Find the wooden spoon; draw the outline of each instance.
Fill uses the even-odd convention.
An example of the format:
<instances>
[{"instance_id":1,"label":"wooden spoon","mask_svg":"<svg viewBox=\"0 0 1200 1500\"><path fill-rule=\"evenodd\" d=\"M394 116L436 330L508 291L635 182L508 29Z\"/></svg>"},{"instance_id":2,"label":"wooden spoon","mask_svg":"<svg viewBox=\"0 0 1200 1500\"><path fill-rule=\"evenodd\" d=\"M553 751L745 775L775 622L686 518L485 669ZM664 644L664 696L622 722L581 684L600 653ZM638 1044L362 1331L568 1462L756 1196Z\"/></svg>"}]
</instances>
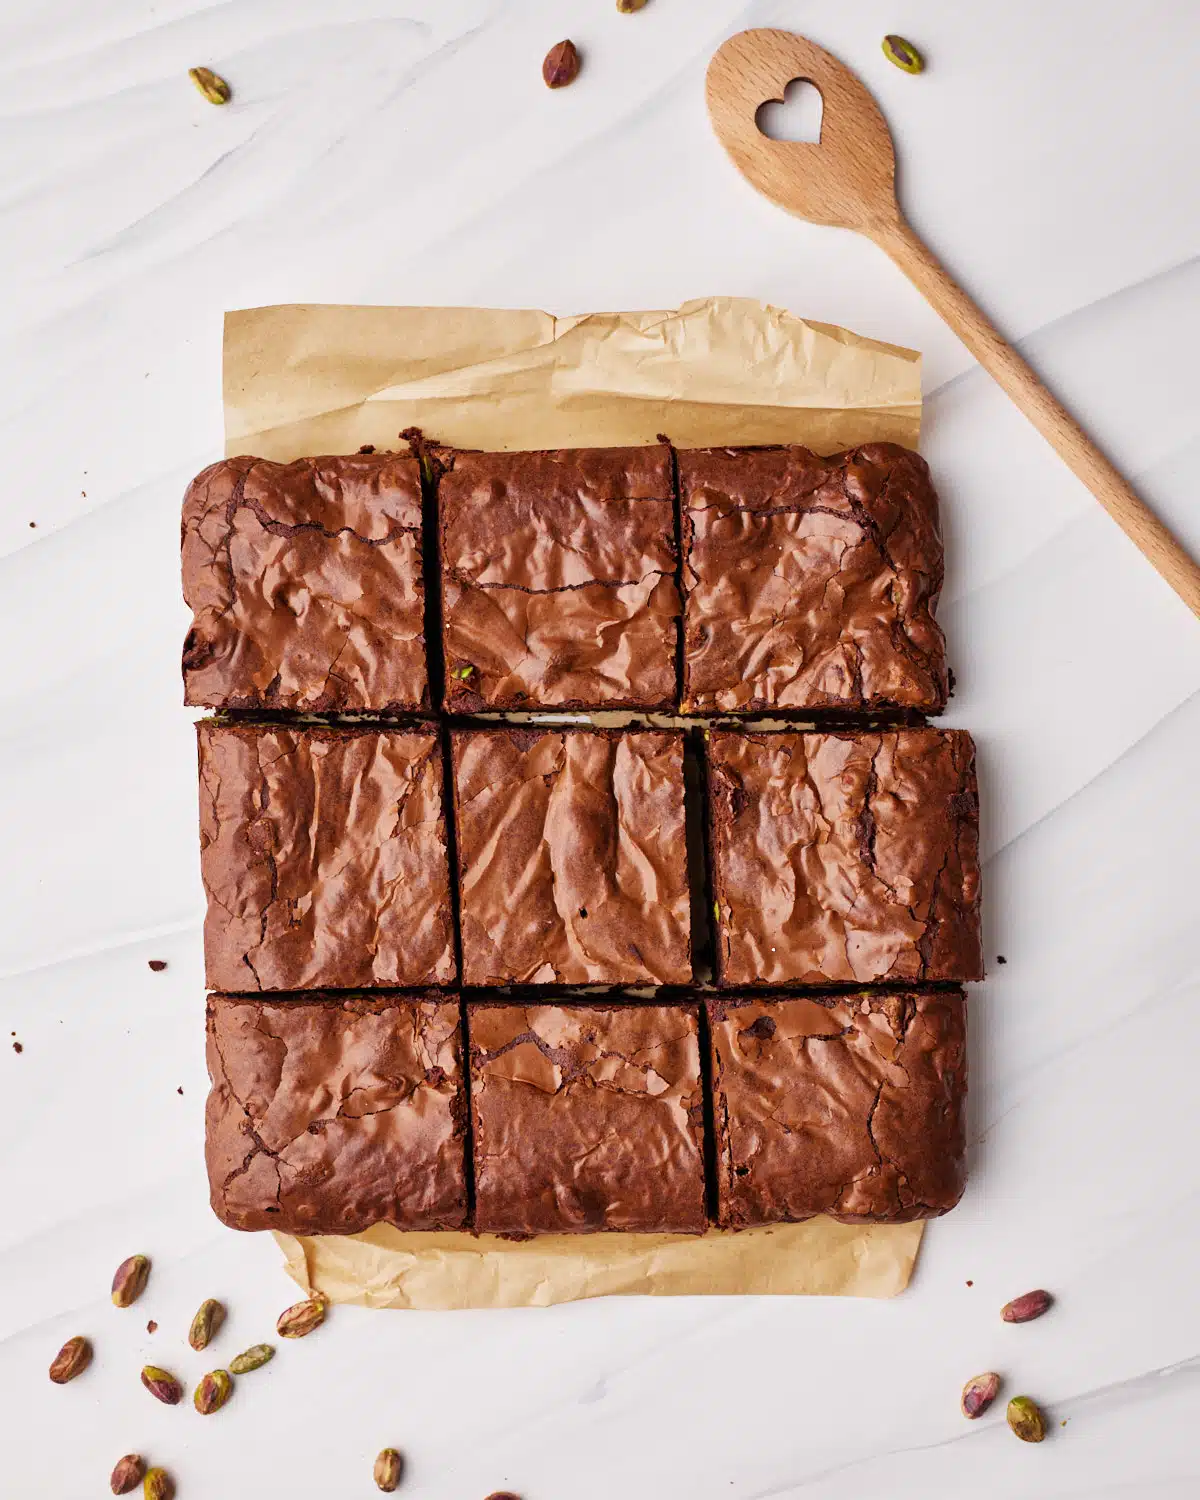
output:
<instances>
[{"instance_id":1,"label":"wooden spoon","mask_svg":"<svg viewBox=\"0 0 1200 1500\"><path fill-rule=\"evenodd\" d=\"M895 197L895 153L888 126L874 99L857 77L833 56L805 38L782 30L756 29L733 36L714 55L707 74L707 105L715 132L737 167L753 186L779 206L812 222L852 229L866 235L887 252L1192 611L1200 617L1200 568L1023 360L934 257L904 219ZM763 102L782 101L787 83L802 78L817 88L824 106L818 143L775 141L761 133L755 116Z\"/></svg>"}]
</instances>

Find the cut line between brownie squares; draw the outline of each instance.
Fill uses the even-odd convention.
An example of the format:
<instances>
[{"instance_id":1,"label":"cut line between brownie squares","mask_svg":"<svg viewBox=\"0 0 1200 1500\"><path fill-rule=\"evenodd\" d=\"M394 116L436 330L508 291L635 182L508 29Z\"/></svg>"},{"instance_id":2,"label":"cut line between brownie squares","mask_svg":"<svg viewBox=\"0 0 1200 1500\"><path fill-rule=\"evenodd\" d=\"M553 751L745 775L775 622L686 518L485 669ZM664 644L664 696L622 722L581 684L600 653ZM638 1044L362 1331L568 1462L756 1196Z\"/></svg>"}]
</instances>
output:
<instances>
[{"instance_id":1,"label":"cut line between brownie squares","mask_svg":"<svg viewBox=\"0 0 1200 1500\"><path fill-rule=\"evenodd\" d=\"M957 1203L965 1183L966 1001L961 989L919 992L892 989L829 997L692 996L686 1004L548 1002L484 997L465 1006L470 1048L466 1058L459 1002L438 995L209 996L208 1059L212 1087L206 1107L206 1151L213 1209L230 1227L304 1234L350 1234L384 1223L403 1230L468 1229L516 1238L548 1233L702 1233L710 1227L741 1229L829 1214L846 1222L901 1222L943 1214Z\"/></svg>"}]
</instances>

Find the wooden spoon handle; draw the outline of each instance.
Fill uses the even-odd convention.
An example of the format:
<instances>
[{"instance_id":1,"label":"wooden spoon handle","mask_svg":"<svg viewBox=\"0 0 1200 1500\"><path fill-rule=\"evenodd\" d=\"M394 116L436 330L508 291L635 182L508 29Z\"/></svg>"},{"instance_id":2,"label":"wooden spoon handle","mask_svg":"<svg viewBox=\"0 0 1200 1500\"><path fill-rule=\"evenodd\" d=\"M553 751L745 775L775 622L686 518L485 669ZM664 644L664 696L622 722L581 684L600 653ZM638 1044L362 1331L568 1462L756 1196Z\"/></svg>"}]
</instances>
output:
<instances>
[{"instance_id":1,"label":"wooden spoon handle","mask_svg":"<svg viewBox=\"0 0 1200 1500\"><path fill-rule=\"evenodd\" d=\"M1200 568L1012 346L999 333L971 299L954 280L901 216L870 232L976 358L1040 432L1193 613L1200 618Z\"/></svg>"}]
</instances>

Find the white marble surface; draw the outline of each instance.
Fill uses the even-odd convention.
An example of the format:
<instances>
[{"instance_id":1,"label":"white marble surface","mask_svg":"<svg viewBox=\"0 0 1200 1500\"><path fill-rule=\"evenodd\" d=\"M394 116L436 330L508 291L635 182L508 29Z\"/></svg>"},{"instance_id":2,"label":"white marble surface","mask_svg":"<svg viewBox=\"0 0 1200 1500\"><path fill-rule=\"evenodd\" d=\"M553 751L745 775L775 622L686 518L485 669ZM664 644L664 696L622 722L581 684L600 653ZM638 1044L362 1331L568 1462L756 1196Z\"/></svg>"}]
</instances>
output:
<instances>
[{"instance_id":1,"label":"white marble surface","mask_svg":"<svg viewBox=\"0 0 1200 1500\"><path fill-rule=\"evenodd\" d=\"M1195 1060L1199 1046L1200 629L873 247L784 218L738 182L707 131L700 86L707 57L726 33L756 23L802 29L858 67L892 118L912 217L1198 552L1200 213L1195 192L1197 7L1174 0L1011 0L1007 3L660 0L625 18L606 0L43 0L0 8L0 176L5 484L0 516L0 623L9 669L0 680L0 1493L60 1500L100 1493L115 1457L136 1447L173 1468L181 1497L366 1497L372 1455L387 1442L407 1451L412 1500L469 1500L509 1486L528 1500L983 1497L1180 1500L1200 1493ZM234 1310L222 1350L259 1338L291 1292L270 1241L225 1233L208 1212L200 1150L204 1086L193 738L179 699L178 499L188 475L220 452L219 319L224 308L285 300L542 305L556 311L668 305L713 292L749 294L927 352L927 451L944 497L951 563L943 616L960 684L951 719L978 734L985 782L988 955L1008 958L972 998L972 1183L962 1207L929 1231L913 1288L896 1302L617 1299L541 1312L387 1315L340 1308L322 1333L250 1379L216 1422L152 1404L135 1371L153 1353L193 1381L207 1363L178 1344L196 1302L217 1294ZM997 1417L969 1426L956 1411L961 1381L992 1366L1047 1405L1052 1440L1026 1449ZM154 1254L152 1293L124 1315L107 1305L110 1270L135 1247ZM565 33L587 50L586 73L572 90L551 96L537 77L542 52ZM61 1391L44 1374L61 1340L82 1329L97 1341L95 1370ZM1000 1325L999 1304L1038 1283L1059 1293L1054 1315L1020 1330ZM884 31L908 33L932 60L918 80L890 69L877 48ZM217 112L192 92L184 70L204 61L230 77L237 102Z\"/></svg>"}]
</instances>

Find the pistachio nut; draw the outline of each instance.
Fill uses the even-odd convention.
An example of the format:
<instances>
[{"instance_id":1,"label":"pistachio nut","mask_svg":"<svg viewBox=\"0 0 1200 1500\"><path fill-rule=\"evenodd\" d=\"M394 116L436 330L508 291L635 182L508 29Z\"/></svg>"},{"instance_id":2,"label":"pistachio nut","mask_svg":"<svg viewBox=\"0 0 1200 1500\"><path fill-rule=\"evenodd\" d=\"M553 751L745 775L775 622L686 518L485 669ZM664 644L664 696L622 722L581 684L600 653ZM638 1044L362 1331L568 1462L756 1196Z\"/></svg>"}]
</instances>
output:
<instances>
[{"instance_id":1,"label":"pistachio nut","mask_svg":"<svg viewBox=\"0 0 1200 1500\"><path fill-rule=\"evenodd\" d=\"M54 1383L64 1385L85 1371L92 1359L93 1351L90 1341L80 1335L69 1339L62 1347L49 1367L49 1377Z\"/></svg>"},{"instance_id":2,"label":"pistachio nut","mask_svg":"<svg viewBox=\"0 0 1200 1500\"><path fill-rule=\"evenodd\" d=\"M974 1419L982 1415L991 1405L997 1396L1000 1384L1000 1376L994 1372L985 1372L970 1379L963 1387L961 1399L961 1408L963 1415L970 1419Z\"/></svg>"},{"instance_id":3,"label":"pistachio nut","mask_svg":"<svg viewBox=\"0 0 1200 1500\"><path fill-rule=\"evenodd\" d=\"M113 1469L110 1481L111 1490L115 1496L129 1493L142 1483L145 1473L145 1463L139 1454L129 1454L122 1457Z\"/></svg>"},{"instance_id":4,"label":"pistachio nut","mask_svg":"<svg viewBox=\"0 0 1200 1500\"><path fill-rule=\"evenodd\" d=\"M175 1493L174 1483L167 1471L159 1467L151 1468L146 1474L143 1485L143 1493L146 1500L173 1500Z\"/></svg>"},{"instance_id":5,"label":"pistachio nut","mask_svg":"<svg viewBox=\"0 0 1200 1500\"><path fill-rule=\"evenodd\" d=\"M197 1411L203 1415L212 1414L225 1405L233 1391L233 1378L226 1370L218 1369L204 1375L198 1383L194 1393L194 1404Z\"/></svg>"},{"instance_id":6,"label":"pistachio nut","mask_svg":"<svg viewBox=\"0 0 1200 1500\"><path fill-rule=\"evenodd\" d=\"M143 1255L134 1255L121 1263L114 1274L112 1282L112 1302L119 1308L128 1308L141 1296L146 1286L151 1266L149 1259Z\"/></svg>"},{"instance_id":7,"label":"pistachio nut","mask_svg":"<svg viewBox=\"0 0 1200 1500\"><path fill-rule=\"evenodd\" d=\"M188 1336L188 1341L193 1350L200 1351L205 1349L219 1330L225 1319L226 1311L222 1303L214 1299L207 1299L201 1305L191 1323Z\"/></svg>"},{"instance_id":8,"label":"pistachio nut","mask_svg":"<svg viewBox=\"0 0 1200 1500\"><path fill-rule=\"evenodd\" d=\"M896 66L911 74L917 74L923 71L925 64L921 53L906 39L897 35L890 34L885 36L881 45L885 56Z\"/></svg>"},{"instance_id":9,"label":"pistachio nut","mask_svg":"<svg viewBox=\"0 0 1200 1500\"><path fill-rule=\"evenodd\" d=\"M381 1451L375 1461L373 1473L375 1482L379 1490L389 1493L396 1490L400 1481L402 1470L402 1457L395 1448L388 1448Z\"/></svg>"},{"instance_id":10,"label":"pistachio nut","mask_svg":"<svg viewBox=\"0 0 1200 1500\"><path fill-rule=\"evenodd\" d=\"M1045 1421L1042 1413L1034 1401L1026 1396L1016 1396L1009 1401L1006 1415L1008 1424L1016 1436L1025 1443L1040 1443L1045 1438Z\"/></svg>"},{"instance_id":11,"label":"pistachio nut","mask_svg":"<svg viewBox=\"0 0 1200 1500\"><path fill-rule=\"evenodd\" d=\"M275 1351L272 1345L258 1344L247 1349L230 1361L229 1368L234 1375L241 1375L249 1373L268 1363L273 1358Z\"/></svg>"},{"instance_id":12,"label":"pistachio nut","mask_svg":"<svg viewBox=\"0 0 1200 1500\"><path fill-rule=\"evenodd\" d=\"M175 1376L159 1367L147 1366L141 1370L141 1380L146 1389L160 1401L169 1405L176 1405L181 1401L183 1394L182 1384Z\"/></svg>"},{"instance_id":13,"label":"pistachio nut","mask_svg":"<svg viewBox=\"0 0 1200 1500\"><path fill-rule=\"evenodd\" d=\"M286 1338L299 1338L308 1335L324 1322L327 1310L327 1300L321 1295L317 1294L290 1307L281 1314L277 1322L277 1331L280 1336Z\"/></svg>"},{"instance_id":14,"label":"pistachio nut","mask_svg":"<svg viewBox=\"0 0 1200 1500\"><path fill-rule=\"evenodd\" d=\"M572 83L578 75L581 67L581 60L574 43L569 40L564 40L550 49L543 62L542 73L544 81L549 88L556 89L564 87Z\"/></svg>"},{"instance_id":15,"label":"pistachio nut","mask_svg":"<svg viewBox=\"0 0 1200 1500\"><path fill-rule=\"evenodd\" d=\"M1024 1323L1040 1317L1049 1309L1053 1300L1051 1294L1044 1290L1038 1289L1027 1293L1007 1303L1001 1311L1001 1316L1004 1321L1010 1323Z\"/></svg>"},{"instance_id":16,"label":"pistachio nut","mask_svg":"<svg viewBox=\"0 0 1200 1500\"><path fill-rule=\"evenodd\" d=\"M209 102L215 105L223 105L229 102L232 92L230 86L225 79L206 66L189 68L188 73L195 86Z\"/></svg>"}]
</instances>

